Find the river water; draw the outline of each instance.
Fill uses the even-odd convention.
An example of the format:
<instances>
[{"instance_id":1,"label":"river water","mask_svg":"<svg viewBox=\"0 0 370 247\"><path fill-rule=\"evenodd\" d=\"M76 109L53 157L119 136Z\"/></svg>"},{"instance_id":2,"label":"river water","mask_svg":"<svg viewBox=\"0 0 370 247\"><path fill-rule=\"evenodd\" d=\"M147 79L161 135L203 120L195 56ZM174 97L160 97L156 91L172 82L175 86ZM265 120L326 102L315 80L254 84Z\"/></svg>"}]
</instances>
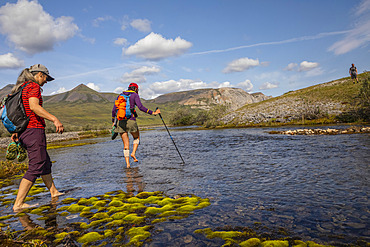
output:
<instances>
[{"instance_id":1,"label":"river water","mask_svg":"<svg viewBox=\"0 0 370 247\"><path fill-rule=\"evenodd\" d=\"M208 240L199 234L193 234L194 230L202 228L221 229L232 229L250 227L263 232L287 233L291 237L296 237L305 241L312 240L319 243L330 243L336 245L355 243L361 240L370 242L369 180L370 176L370 134L304 136L273 135L267 132L273 129L263 128L209 130L185 129L169 129L184 160L183 164L166 130L161 128L141 132L141 141L137 155L139 162L131 164L132 169L125 169L122 141L118 139L112 140L108 137L92 139L93 144L48 150L53 162L53 176L58 189L75 189L69 193L69 197L89 197L115 190L121 190L136 193L142 191L162 191L167 195L173 197L177 195L190 194L210 199L211 206L197 211L186 219L164 222L156 226L156 233L152 237L151 247L165 243L169 246L196 243L200 246L219 246L224 243L218 239ZM46 193L39 203L47 203L48 197Z\"/></svg>"}]
</instances>

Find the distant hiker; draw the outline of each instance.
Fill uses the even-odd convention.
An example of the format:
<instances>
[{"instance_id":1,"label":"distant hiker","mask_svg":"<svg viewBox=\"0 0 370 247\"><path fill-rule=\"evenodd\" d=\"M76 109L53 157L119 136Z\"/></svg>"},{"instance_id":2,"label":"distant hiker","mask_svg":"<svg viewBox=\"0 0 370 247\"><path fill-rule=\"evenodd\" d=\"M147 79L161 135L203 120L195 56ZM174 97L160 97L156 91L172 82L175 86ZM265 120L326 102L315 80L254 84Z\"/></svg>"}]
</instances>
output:
<instances>
[{"instance_id":1,"label":"distant hiker","mask_svg":"<svg viewBox=\"0 0 370 247\"><path fill-rule=\"evenodd\" d=\"M358 84L358 80L357 76L358 72L356 67L355 67L353 63L351 68L350 66L349 73L351 75L351 79L353 79L353 80L354 85L357 81Z\"/></svg>"},{"instance_id":2,"label":"distant hiker","mask_svg":"<svg viewBox=\"0 0 370 247\"><path fill-rule=\"evenodd\" d=\"M135 83L131 83L129 86L127 91L123 91L117 98L113 107L112 112L112 118L113 126L115 127L114 132L120 134L123 142L124 148L123 152L126 163L127 168L130 168L130 162L129 139L128 132L130 132L134 140L133 143L133 150L131 156L134 160L134 162L139 162L136 158L136 152L140 141L139 130L136 121L137 114L135 110L136 105L141 111L149 114L150 115L156 115L160 113L159 109L153 112L142 105L140 98L138 94L138 85Z\"/></svg>"},{"instance_id":3,"label":"distant hiker","mask_svg":"<svg viewBox=\"0 0 370 247\"><path fill-rule=\"evenodd\" d=\"M11 138L13 142L18 142L27 150L29 161L29 168L23 177L19 186L19 190L12 210L17 211L29 207L24 201L29 191L38 177L41 177L46 186L49 190L52 198L63 194L56 189L51 173L52 164L49 156L47 152L47 148L45 130L45 119L52 121L56 128L56 132L63 133L64 128L61 122L54 116L48 112L42 107L43 101L41 94L41 87L49 81L55 80L50 76L47 68L43 65L39 64L35 64L29 68L24 69L19 76L15 85L12 90L12 93L17 92L24 84L29 83L23 88L22 95L23 104L27 115L29 118L29 122L26 130L21 133L16 133L12 134Z\"/></svg>"}]
</instances>

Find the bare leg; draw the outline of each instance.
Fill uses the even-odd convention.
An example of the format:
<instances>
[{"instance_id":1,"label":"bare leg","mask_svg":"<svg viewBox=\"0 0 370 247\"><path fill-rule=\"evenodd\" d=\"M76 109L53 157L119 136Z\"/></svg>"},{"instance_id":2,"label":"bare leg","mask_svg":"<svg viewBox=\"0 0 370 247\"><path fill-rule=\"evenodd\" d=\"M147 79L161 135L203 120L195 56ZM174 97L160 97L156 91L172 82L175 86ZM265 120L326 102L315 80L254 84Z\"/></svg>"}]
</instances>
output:
<instances>
[{"instance_id":1,"label":"bare leg","mask_svg":"<svg viewBox=\"0 0 370 247\"><path fill-rule=\"evenodd\" d=\"M56 188L51 174L46 174L48 175L43 175L41 176L43 180L44 183L49 190L51 194L51 197L55 197L65 194L60 192L56 189Z\"/></svg>"},{"instance_id":2,"label":"bare leg","mask_svg":"<svg viewBox=\"0 0 370 247\"><path fill-rule=\"evenodd\" d=\"M138 162L138 161L135 155L136 155L136 152L138 148L139 144L134 143L133 146L133 150L131 154L131 156L134 160L134 162ZM139 129L137 132L133 132L131 133L134 139L139 139Z\"/></svg>"},{"instance_id":3,"label":"bare leg","mask_svg":"<svg viewBox=\"0 0 370 247\"><path fill-rule=\"evenodd\" d=\"M29 192L29 191L33 185L33 182L30 181L24 178L21 181L15 202L13 208L14 211L17 211L30 207L30 205L25 203L24 202L25 199Z\"/></svg>"},{"instance_id":4,"label":"bare leg","mask_svg":"<svg viewBox=\"0 0 370 247\"><path fill-rule=\"evenodd\" d=\"M129 137L127 132L125 132L121 134L121 136L124 146L124 152L125 154L125 150L129 150ZM124 156L126 163L126 167L129 168L130 168L130 160L129 162L130 157L128 155L124 155Z\"/></svg>"}]
</instances>

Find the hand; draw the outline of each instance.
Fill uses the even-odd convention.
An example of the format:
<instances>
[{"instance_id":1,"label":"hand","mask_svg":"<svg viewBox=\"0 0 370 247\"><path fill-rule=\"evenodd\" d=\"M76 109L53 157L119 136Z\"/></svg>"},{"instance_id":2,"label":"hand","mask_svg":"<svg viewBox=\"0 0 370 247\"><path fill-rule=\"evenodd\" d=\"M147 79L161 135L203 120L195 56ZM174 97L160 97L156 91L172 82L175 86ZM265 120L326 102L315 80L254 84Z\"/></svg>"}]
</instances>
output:
<instances>
[{"instance_id":1,"label":"hand","mask_svg":"<svg viewBox=\"0 0 370 247\"><path fill-rule=\"evenodd\" d=\"M57 119L55 119L54 122L53 122L56 128L56 132L62 134L64 131L64 127L62 123Z\"/></svg>"},{"instance_id":2,"label":"hand","mask_svg":"<svg viewBox=\"0 0 370 247\"><path fill-rule=\"evenodd\" d=\"M18 137L18 133L13 133L11 136L11 140L14 142L18 142L19 141Z\"/></svg>"},{"instance_id":3,"label":"hand","mask_svg":"<svg viewBox=\"0 0 370 247\"><path fill-rule=\"evenodd\" d=\"M156 115L161 113L160 110L161 109L156 109L155 113L154 111L153 114L154 115Z\"/></svg>"}]
</instances>

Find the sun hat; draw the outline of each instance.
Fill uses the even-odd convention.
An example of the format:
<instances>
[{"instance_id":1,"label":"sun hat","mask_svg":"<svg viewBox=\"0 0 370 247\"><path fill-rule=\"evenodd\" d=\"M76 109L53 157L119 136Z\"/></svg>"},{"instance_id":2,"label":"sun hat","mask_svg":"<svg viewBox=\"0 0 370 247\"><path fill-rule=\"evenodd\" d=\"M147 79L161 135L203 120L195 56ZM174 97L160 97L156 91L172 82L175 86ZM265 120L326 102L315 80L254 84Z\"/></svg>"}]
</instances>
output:
<instances>
[{"instance_id":1,"label":"sun hat","mask_svg":"<svg viewBox=\"0 0 370 247\"><path fill-rule=\"evenodd\" d=\"M54 78L50 76L48 69L43 65L41 64L34 64L36 65L32 65L29 70L31 72L41 72L45 74L46 76L47 74L47 81L51 81L55 79Z\"/></svg>"},{"instance_id":2,"label":"sun hat","mask_svg":"<svg viewBox=\"0 0 370 247\"><path fill-rule=\"evenodd\" d=\"M134 87L138 89L138 85L135 83L130 83L129 87Z\"/></svg>"}]
</instances>

